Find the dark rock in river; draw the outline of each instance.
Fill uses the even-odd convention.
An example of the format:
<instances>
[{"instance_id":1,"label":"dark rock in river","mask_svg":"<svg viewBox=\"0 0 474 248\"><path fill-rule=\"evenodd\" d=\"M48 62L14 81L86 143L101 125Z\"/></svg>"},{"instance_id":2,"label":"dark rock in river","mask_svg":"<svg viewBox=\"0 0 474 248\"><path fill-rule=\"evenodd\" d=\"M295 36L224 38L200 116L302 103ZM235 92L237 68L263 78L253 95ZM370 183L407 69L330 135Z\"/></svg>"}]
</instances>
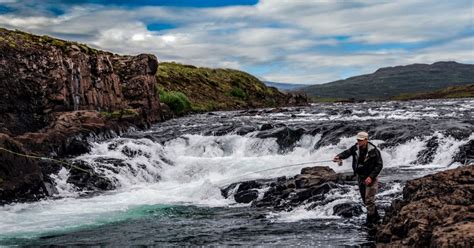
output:
<instances>
[{"instance_id":1,"label":"dark rock in river","mask_svg":"<svg viewBox=\"0 0 474 248\"><path fill-rule=\"evenodd\" d=\"M339 204L333 207L334 215L343 216L341 217L350 218L356 216L360 216L363 212L362 208L360 204L348 203L342 203L344 204Z\"/></svg>"},{"instance_id":2,"label":"dark rock in river","mask_svg":"<svg viewBox=\"0 0 474 248\"><path fill-rule=\"evenodd\" d=\"M426 148L418 153L417 155L417 159L416 163L419 164L427 164L433 161L434 157L439 146L439 142L437 137L432 137L431 139L427 141L426 146Z\"/></svg>"},{"instance_id":3,"label":"dark rock in river","mask_svg":"<svg viewBox=\"0 0 474 248\"><path fill-rule=\"evenodd\" d=\"M295 144L301 137L305 132L305 130L301 128L295 129L284 126L279 128L273 129L268 129L259 133L258 133L256 137L264 139L265 138L276 138L280 148L280 151L284 152L290 150L294 148Z\"/></svg>"},{"instance_id":4,"label":"dark rock in river","mask_svg":"<svg viewBox=\"0 0 474 248\"><path fill-rule=\"evenodd\" d=\"M289 211L299 206L305 206L306 209L312 209L320 205L324 205L330 202L324 196L332 190L340 190L344 191L344 184L354 185L355 182L352 174L338 174L328 167L317 166L303 168L300 174L290 178L282 177L274 179L255 180L238 183L234 183L221 190L224 197L234 197L235 201L239 203L250 203L254 207L274 208L276 210L282 210ZM345 203L334 206L334 214L345 217L359 216L362 212L362 206L357 203ZM260 199L259 192L263 193Z\"/></svg>"},{"instance_id":5,"label":"dark rock in river","mask_svg":"<svg viewBox=\"0 0 474 248\"><path fill-rule=\"evenodd\" d=\"M428 247L474 247L474 165L469 165L408 181L403 191L403 199L394 201L385 216L383 222L378 228L376 239L380 246L386 245L391 247L395 246Z\"/></svg>"},{"instance_id":6,"label":"dark rock in river","mask_svg":"<svg viewBox=\"0 0 474 248\"><path fill-rule=\"evenodd\" d=\"M453 159L455 162L459 162L463 164L474 164L474 140L470 140L468 143L460 147L460 151L455 155Z\"/></svg>"},{"instance_id":7,"label":"dark rock in river","mask_svg":"<svg viewBox=\"0 0 474 248\"><path fill-rule=\"evenodd\" d=\"M76 186L81 189L92 191L106 190L110 190L115 188L113 184L109 179L102 176L96 174L90 166L90 165L82 161L77 161L79 162L74 163L69 171L70 175L67 180L67 182L72 184Z\"/></svg>"}]
</instances>

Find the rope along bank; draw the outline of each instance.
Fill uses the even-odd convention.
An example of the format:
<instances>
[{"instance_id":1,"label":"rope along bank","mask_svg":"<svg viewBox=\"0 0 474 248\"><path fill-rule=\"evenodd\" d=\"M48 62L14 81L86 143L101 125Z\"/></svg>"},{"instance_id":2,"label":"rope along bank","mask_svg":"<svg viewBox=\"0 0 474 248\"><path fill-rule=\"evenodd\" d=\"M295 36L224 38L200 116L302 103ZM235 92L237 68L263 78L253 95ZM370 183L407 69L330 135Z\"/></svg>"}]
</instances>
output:
<instances>
[{"instance_id":1,"label":"rope along bank","mask_svg":"<svg viewBox=\"0 0 474 248\"><path fill-rule=\"evenodd\" d=\"M70 162L65 161L51 158L42 156L39 156L26 154L15 152L5 148L1 147L0 146L0 150L2 150L6 152L17 156L24 157L32 159L41 160L47 160L51 161L56 162L64 166L64 165L69 166L70 170L72 168L82 171L91 175L97 176L105 179L108 179L104 177L99 175L95 175L93 174L89 171L75 165Z\"/></svg>"}]
</instances>

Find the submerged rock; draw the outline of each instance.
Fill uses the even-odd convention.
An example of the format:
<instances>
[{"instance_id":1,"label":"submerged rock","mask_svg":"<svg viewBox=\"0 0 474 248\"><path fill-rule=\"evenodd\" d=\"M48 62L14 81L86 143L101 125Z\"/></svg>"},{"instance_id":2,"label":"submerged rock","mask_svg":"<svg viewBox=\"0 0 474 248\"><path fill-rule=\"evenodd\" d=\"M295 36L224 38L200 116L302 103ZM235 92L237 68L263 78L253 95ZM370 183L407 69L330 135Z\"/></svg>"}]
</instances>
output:
<instances>
[{"instance_id":1,"label":"submerged rock","mask_svg":"<svg viewBox=\"0 0 474 248\"><path fill-rule=\"evenodd\" d=\"M385 216L383 222L377 229L376 240L380 245L397 246L428 247L474 247L474 164L469 165L408 181L403 191L403 199L394 201Z\"/></svg>"}]
</instances>

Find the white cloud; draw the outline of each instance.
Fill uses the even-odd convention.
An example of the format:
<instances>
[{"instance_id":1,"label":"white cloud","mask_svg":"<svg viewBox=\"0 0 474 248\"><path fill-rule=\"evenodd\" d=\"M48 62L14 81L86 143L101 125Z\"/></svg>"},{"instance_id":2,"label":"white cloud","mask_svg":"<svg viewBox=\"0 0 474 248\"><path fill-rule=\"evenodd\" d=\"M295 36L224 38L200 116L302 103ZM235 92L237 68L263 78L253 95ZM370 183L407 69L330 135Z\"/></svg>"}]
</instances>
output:
<instances>
[{"instance_id":1,"label":"white cloud","mask_svg":"<svg viewBox=\"0 0 474 248\"><path fill-rule=\"evenodd\" d=\"M473 1L433 1L423 0L379 1L356 0L352 1L262 0L256 6L235 6L215 8L189 8L145 7L129 9L96 5L77 5L65 9L65 14L56 17L46 16L39 9L36 15L23 16L10 14L0 15L0 25L10 28L16 28L40 34L50 34L87 43L99 48L122 54L155 53L160 59L211 67L247 68L252 73L252 68L263 67L278 68L265 72L255 69L256 75L271 81L305 83L321 83L339 79L348 71L357 74L374 72L378 67L417 63L430 63L442 60L455 60L461 62L473 63L473 37L462 33L473 29ZM154 31L147 30L147 23L165 23L176 27L170 29ZM396 46L384 46L388 43ZM27 13L34 11L28 8Z\"/></svg>"},{"instance_id":2,"label":"white cloud","mask_svg":"<svg viewBox=\"0 0 474 248\"><path fill-rule=\"evenodd\" d=\"M54 25L58 23L58 21L56 18L40 17L42 16L34 17L16 17L12 15L0 15L0 23L8 27L18 27L31 30L32 29L39 29L46 28L51 25Z\"/></svg>"}]
</instances>

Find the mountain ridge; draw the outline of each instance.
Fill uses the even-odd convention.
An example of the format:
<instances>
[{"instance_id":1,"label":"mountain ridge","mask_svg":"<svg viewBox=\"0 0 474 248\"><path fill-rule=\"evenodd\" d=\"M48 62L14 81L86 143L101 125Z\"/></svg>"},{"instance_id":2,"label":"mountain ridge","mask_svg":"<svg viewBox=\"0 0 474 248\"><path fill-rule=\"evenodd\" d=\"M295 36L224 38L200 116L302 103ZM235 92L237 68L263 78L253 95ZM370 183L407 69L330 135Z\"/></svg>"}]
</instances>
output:
<instances>
[{"instance_id":1,"label":"mountain ridge","mask_svg":"<svg viewBox=\"0 0 474 248\"><path fill-rule=\"evenodd\" d=\"M368 100L387 100L395 96L406 93L420 93L429 91L433 91L452 86L469 84L474 82L474 65L470 64L464 64L453 61L441 61L431 64L414 64L380 68L373 73L356 76L323 84L308 86L298 90L304 92L309 96L315 98L351 99Z\"/></svg>"}]
</instances>

